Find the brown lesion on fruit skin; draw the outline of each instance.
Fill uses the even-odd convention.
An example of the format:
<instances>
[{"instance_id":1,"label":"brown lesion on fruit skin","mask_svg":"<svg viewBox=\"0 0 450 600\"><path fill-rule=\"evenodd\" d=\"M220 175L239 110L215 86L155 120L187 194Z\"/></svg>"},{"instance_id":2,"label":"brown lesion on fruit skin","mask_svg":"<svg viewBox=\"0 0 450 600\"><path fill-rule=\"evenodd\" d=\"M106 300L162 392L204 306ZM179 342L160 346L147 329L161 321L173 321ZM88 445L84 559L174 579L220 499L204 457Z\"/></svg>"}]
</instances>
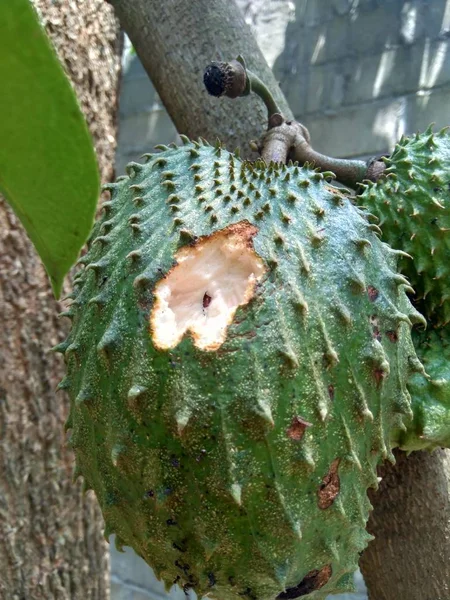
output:
<instances>
[{"instance_id":1,"label":"brown lesion on fruit skin","mask_svg":"<svg viewBox=\"0 0 450 600\"><path fill-rule=\"evenodd\" d=\"M212 298L213 297L209 296L207 292L204 293L202 304L203 308L208 308L211 302Z\"/></svg>"},{"instance_id":2,"label":"brown lesion on fruit skin","mask_svg":"<svg viewBox=\"0 0 450 600\"><path fill-rule=\"evenodd\" d=\"M330 580L332 573L332 569L331 565L325 565L321 570L315 569L310 571L297 586L289 588L277 596L276 600L292 600L309 594L322 588Z\"/></svg>"},{"instance_id":3,"label":"brown lesion on fruit skin","mask_svg":"<svg viewBox=\"0 0 450 600\"><path fill-rule=\"evenodd\" d=\"M382 384L383 384L384 380L387 375L386 371L382 369L377 368L373 370L373 376L375 380L377 389L379 389Z\"/></svg>"},{"instance_id":4,"label":"brown lesion on fruit skin","mask_svg":"<svg viewBox=\"0 0 450 600\"><path fill-rule=\"evenodd\" d=\"M386 330L386 335L388 338L392 343L396 343L398 340L398 335L397 331L393 330L388 330L387 332Z\"/></svg>"},{"instance_id":5,"label":"brown lesion on fruit skin","mask_svg":"<svg viewBox=\"0 0 450 600\"><path fill-rule=\"evenodd\" d=\"M338 470L341 459L337 457L331 464L328 472L323 479L318 491L318 505L320 509L324 510L330 507L339 493L340 489L340 481L338 473Z\"/></svg>"},{"instance_id":6,"label":"brown lesion on fruit skin","mask_svg":"<svg viewBox=\"0 0 450 600\"><path fill-rule=\"evenodd\" d=\"M375 314L370 316L369 320L372 328L372 337L378 341L381 341L382 337L381 332L379 328L379 323L378 316ZM369 296L370 298L370 293Z\"/></svg>"},{"instance_id":7,"label":"brown lesion on fruit skin","mask_svg":"<svg viewBox=\"0 0 450 600\"><path fill-rule=\"evenodd\" d=\"M199 254L209 244L220 242L221 237L226 242L234 239L242 250L250 253L259 271L259 275L248 279L244 295L239 303L231 313L223 329L226 331L233 321L237 308L248 304L254 295L262 276L266 273L267 268L253 247L253 238L260 230L246 219L210 234L196 238L179 249L174 258L173 266L158 283L153 293L154 303L150 318L150 334L156 349L165 350L175 347L186 334L190 335L195 346L208 351L215 351L222 345L226 338L220 339L210 343L206 346L201 344L201 335L190 327L185 330L180 338L172 345L163 343L157 339L157 321L158 315L162 308L162 302L157 293L161 281L167 281L175 270L180 267L181 263L195 253ZM202 299L202 310L208 309L213 299L206 291Z\"/></svg>"},{"instance_id":8,"label":"brown lesion on fruit skin","mask_svg":"<svg viewBox=\"0 0 450 600\"><path fill-rule=\"evenodd\" d=\"M348 195L343 192L339 188L335 187L325 184L324 186L326 190L334 196L339 196L344 199L348 198Z\"/></svg>"},{"instance_id":9,"label":"brown lesion on fruit skin","mask_svg":"<svg viewBox=\"0 0 450 600\"><path fill-rule=\"evenodd\" d=\"M305 432L307 428L312 426L312 424L308 422L299 416L293 416L290 427L287 430L287 434L289 438L295 441L299 441L302 439Z\"/></svg>"},{"instance_id":10,"label":"brown lesion on fruit skin","mask_svg":"<svg viewBox=\"0 0 450 600\"><path fill-rule=\"evenodd\" d=\"M381 341L382 340L382 336L380 330L377 328L379 327L374 327L373 330L373 338L377 340L377 341Z\"/></svg>"},{"instance_id":11,"label":"brown lesion on fruit skin","mask_svg":"<svg viewBox=\"0 0 450 600\"><path fill-rule=\"evenodd\" d=\"M370 301L373 302L377 299L379 295L379 291L373 286L368 285L367 290L368 296Z\"/></svg>"}]
</instances>

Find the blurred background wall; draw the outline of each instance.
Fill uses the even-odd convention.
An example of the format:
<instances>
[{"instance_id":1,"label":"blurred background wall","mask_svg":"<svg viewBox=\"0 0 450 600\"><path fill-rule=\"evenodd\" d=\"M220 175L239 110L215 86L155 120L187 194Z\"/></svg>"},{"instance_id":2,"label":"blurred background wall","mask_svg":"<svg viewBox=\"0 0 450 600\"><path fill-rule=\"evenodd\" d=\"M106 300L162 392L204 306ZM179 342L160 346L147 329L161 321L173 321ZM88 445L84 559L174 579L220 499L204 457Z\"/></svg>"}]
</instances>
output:
<instances>
[{"instance_id":1,"label":"blurred background wall","mask_svg":"<svg viewBox=\"0 0 450 600\"><path fill-rule=\"evenodd\" d=\"M389 152L401 135L425 129L432 121L439 128L450 123L450 0L237 0L237 4L252 27L259 44L297 118L309 128L314 149L339 157L368 157ZM119 139L116 161L117 173L121 174L128 162L151 150L155 144L177 141L177 133L131 47L127 43L124 54L124 67L120 103ZM160 583L156 581L147 565L129 549L122 555L111 544L112 600L143 600L167 598ZM330 600L363 600L367 599L362 581L357 577L358 594L330 597ZM184 593L179 588L171 593L171 600L184 600ZM211 60L235 58L211 56Z\"/></svg>"},{"instance_id":2,"label":"blurred background wall","mask_svg":"<svg viewBox=\"0 0 450 600\"><path fill-rule=\"evenodd\" d=\"M262 50L295 114L309 128L315 149L337 156L369 156L389 151L402 134L424 129L433 121L439 128L449 123L450 77L450 1L443 0L237 0L238 5L251 25ZM119 146L117 156L118 172L123 172L126 163L158 144L176 140L176 132L137 58L127 45L124 57L125 64L120 102ZM220 58L212 55L212 61ZM220 57L226 60L234 57Z\"/></svg>"}]
</instances>

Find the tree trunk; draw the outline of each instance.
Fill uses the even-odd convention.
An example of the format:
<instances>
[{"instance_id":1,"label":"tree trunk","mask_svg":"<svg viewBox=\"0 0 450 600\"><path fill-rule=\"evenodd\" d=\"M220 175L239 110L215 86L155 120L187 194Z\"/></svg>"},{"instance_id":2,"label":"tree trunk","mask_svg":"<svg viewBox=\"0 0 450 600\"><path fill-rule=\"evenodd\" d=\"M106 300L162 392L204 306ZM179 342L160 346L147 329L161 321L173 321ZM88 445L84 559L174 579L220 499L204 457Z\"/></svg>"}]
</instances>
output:
<instances>
[{"instance_id":1,"label":"tree trunk","mask_svg":"<svg viewBox=\"0 0 450 600\"><path fill-rule=\"evenodd\" d=\"M178 131L194 139L200 136L213 143L218 138L224 141L230 150L241 147L243 154L249 154L248 143L251 139L259 138L267 122L267 111L261 100L253 95L233 100L226 98L220 99L209 97L202 82L205 66L213 61L230 61L240 54L244 56L248 68L258 75L271 90L284 116L292 120L292 114L287 103L250 30L233 0L108 0L115 8L121 24L129 36L143 64Z\"/></svg>"},{"instance_id":2,"label":"tree trunk","mask_svg":"<svg viewBox=\"0 0 450 600\"><path fill-rule=\"evenodd\" d=\"M130 37L137 52L178 130L192 138L202 136L213 142L217 136L231 149L238 145L245 150L250 139L260 137L268 116L259 98L246 97L235 100L209 98L202 84L202 74L205 66L213 60L230 60L240 53L246 58L248 65L269 87L286 117L290 118L291 114L274 78L263 58L249 29L232 0L200 0L189 2L182 0L108 0L115 8L122 25ZM371 532L380 539L372 544L374 551L366 552L363 564L371 595L374 600L386 598L380 590L390 590L391 598L397 600L450 599L443 583L437 593L429 581L442 582L442 575L447 574L450 561L450 549L448 541L449 497L448 463L442 457L442 453L435 453L426 457L427 470L419 481L416 462L422 460L415 456L402 460L398 468L392 469L387 484L372 499L375 508L371 522ZM403 534L398 537L394 550L387 548L392 538L386 539L383 528L384 505L390 502L391 488L404 498L412 493L415 507L423 507L419 515L417 508L408 512L400 502L392 502L390 519ZM433 540L436 547L445 542L439 549L439 559L430 551ZM428 546L422 546L423 527L426 523ZM416 577L425 570L428 577ZM403 566L393 570L396 561ZM417 574L408 576L414 569ZM410 532L409 538L401 537ZM437 492L438 481L441 493Z\"/></svg>"},{"instance_id":3,"label":"tree trunk","mask_svg":"<svg viewBox=\"0 0 450 600\"><path fill-rule=\"evenodd\" d=\"M368 587L370 600L449 600L450 593L450 450L438 450L431 454L427 452L414 452L408 458L404 452L396 452L397 465L387 464L380 469L380 474L383 478L378 492L371 492L371 501L376 507L369 520L368 529L376 538L363 554L360 564Z\"/></svg>"},{"instance_id":4,"label":"tree trunk","mask_svg":"<svg viewBox=\"0 0 450 600\"><path fill-rule=\"evenodd\" d=\"M0 598L7 600L106 600L109 596L109 570L108 549L102 535L103 523L95 498L89 494L83 497L80 482L72 483L72 453L67 450L63 426L68 410L68 397L54 391L63 374L62 360L49 349L65 337L67 324L58 320L59 304L53 299L49 282L38 257L17 219L6 205L0 201L0 345L2 350L0 356ZM35 4L75 87L94 137L103 179L111 179L116 135L115 111L120 59L120 41L118 29L110 7L101 0L70 1L36 0Z\"/></svg>"}]
</instances>

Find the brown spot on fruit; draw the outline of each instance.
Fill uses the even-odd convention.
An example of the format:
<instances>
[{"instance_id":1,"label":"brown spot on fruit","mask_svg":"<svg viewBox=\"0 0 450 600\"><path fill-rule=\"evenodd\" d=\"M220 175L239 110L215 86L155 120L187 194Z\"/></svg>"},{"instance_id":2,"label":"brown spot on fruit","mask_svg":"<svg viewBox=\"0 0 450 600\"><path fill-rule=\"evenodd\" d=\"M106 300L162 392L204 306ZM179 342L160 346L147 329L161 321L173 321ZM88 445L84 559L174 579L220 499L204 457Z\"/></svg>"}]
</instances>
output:
<instances>
[{"instance_id":1,"label":"brown spot on fruit","mask_svg":"<svg viewBox=\"0 0 450 600\"><path fill-rule=\"evenodd\" d=\"M333 401L335 396L335 390L334 386L330 384L328 387L328 391L329 395L331 401Z\"/></svg>"},{"instance_id":2,"label":"brown spot on fruit","mask_svg":"<svg viewBox=\"0 0 450 600\"><path fill-rule=\"evenodd\" d=\"M341 459L337 457L331 464L329 471L323 479L318 492L318 505L320 509L324 510L330 507L339 493L340 489L340 482L338 473L338 469Z\"/></svg>"},{"instance_id":3,"label":"brown spot on fruit","mask_svg":"<svg viewBox=\"0 0 450 600\"><path fill-rule=\"evenodd\" d=\"M382 338L380 329L379 328L379 321L377 315L371 315L369 319L372 328L372 332L373 338L377 340L377 341L381 341Z\"/></svg>"},{"instance_id":4,"label":"brown spot on fruit","mask_svg":"<svg viewBox=\"0 0 450 600\"><path fill-rule=\"evenodd\" d=\"M338 189L333 187L326 184L324 186L326 190L334 196L339 196L344 199L348 197Z\"/></svg>"},{"instance_id":5,"label":"brown spot on fruit","mask_svg":"<svg viewBox=\"0 0 450 600\"><path fill-rule=\"evenodd\" d=\"M315 569L310 571L297 586L289 588L277 596L277 600L293 600L296 598L307 595L322 588L330 580L332 573L332 569L331 565L325 565L321 570Z\"/></svg>"},{"instance_id":6,"label":"brown spot on fruit","mask_svg":"<svg viewBox=\"0 0 450 600\"><path fill-rule=\"evenodd\" d=\"M307 427L309 427L313 425L302 418L298 416L294 416L292 420L291 424L287 431L287 434L290 439L297 441L301 440Z\"/></svg>"},{"instance_id":7,"label":"brown spot on fruit","mask_svg":"<svg viewBox=\"0 0 450 600\"><path fill-rule=\"evenodd\" d=\"M396 343L398 340L398 335L396 331L394 330L390 330L386 332L386 334L388 338L392 343Z\"/></svg>"},{"instance_id":8,"label":"brown spot on fruit","mask_svg":"<svg viewBox=\"0 0 450 600\"><path fill-rule=\"evenodd\" d=\"M367 290L368 296L370 301L373 302L377 299L379 295L379 291L374 287L369 285L367 288Z\"/></svg>"},{"instance_id":9,"label":"brown spot on fruit","mask_svg":"<svg viewBox=\"0 0 450 600\"><path fill-rule=\"evenodd\" d=\"M373 338L379 341L381 341L382 337L381 338L381 333L378 327L374 326L373 329Z\"/></svg>"},{"instance_id":10,"label":"brown spot on fruit","mask_svg":"<svg viewBox=\"0 0 450 600\"><path fill-rule=\"evenodd\" d=\"M222 345L226 338L228 326L232 323L238 307L248 304L255 292L257 285L267 270L262 260L256 253L253 246L253 237L258 233L258 229L248 221L244 220L206 236L201 237L179 249L175 256L175 266L156 285L154 291L154 305L150 317L150 326L153 343L159 350L167 350L176 347L187 333L191 334L195 346L205 351L215 351Z\"/></svg>"},{"instance_id":11,"label":"brown spot on fruit","mask_svg":"<svg viewBox=\"0 0 450 600\"><path fill-rule=\"evenodd\" d=\"M208 308L211 303L212 299L211 296L210 296L205 292L202 303L203 308Z\"/></svg>"},{"instance_id":12,"label":"brown spot on fruit","mask_svg":"<svg viewBox=\"0 0 450 600\"><path fill-rule=\"evenodd\" d=\"M376 368L375 370L374 368L373 374L376 384L377 388L379 388L383 382L388 373L387 372L386 370L380 368Z\"/></svg>"}]
</instances>

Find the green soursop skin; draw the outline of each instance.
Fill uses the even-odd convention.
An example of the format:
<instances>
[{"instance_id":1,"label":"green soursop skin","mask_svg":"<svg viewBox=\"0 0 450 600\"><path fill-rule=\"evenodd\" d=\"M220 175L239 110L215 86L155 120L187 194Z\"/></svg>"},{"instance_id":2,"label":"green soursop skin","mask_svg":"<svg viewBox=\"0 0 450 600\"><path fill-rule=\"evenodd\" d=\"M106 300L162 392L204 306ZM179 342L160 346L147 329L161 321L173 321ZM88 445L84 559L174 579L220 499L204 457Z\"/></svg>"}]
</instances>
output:
<instances>
[{"instance_id":1,"label":"green soursop skin","mask_svg":"<svg viewBox=\"0 0 450 600\"><path fill-rule=\"evenodd\" d=\"M426 449L431 450L441 447L450 448L450 335L449 326L438 330L424 331L413 331L413 339L418 355L423 363L428 377L418 373L414 373L408 384L412 399L412 406L414 415L413 422L409 424L407 432L401 432L398 444L403 450L410 451Z\"/></svg>"},{"instance_id":2,"label":"green soursop skin","mask_svg":"<svg viewBox=\"0 0 450 600\"><path fill-rule=\"evenodd\" d=\"M365 490L377 486L376 464L391 455L391 432L402 430L411 418L410 396L405 383L414 371L421 370L410 336L411 323L423 320L403 292L408 282L396 272L397 252L379 240L376 226L342 194L326 183L326 175L300 167L244 162L220 147L188 143L148 157L147 165L130 164L127 176L106 187L112 195L94 229L67 314L74 322L68 340L58 348L64 353L68 374L61 384L71 395L71 410L67 425L76 457L76 475L84 475L86 487L95 490L106 522L105 536L115 533L119 544L131 546L169 587L174 583L221 600L267 600L303 597L317 599L352 588L352 574L370 538L365 529L370 506Z\"/></svg>"},{"instance_id":3,"label":"green soursop skin","mask_svg":"<svg viewBox=\"0 0 450 600\"><path fill-rule=\"evenodd\" d=\"M445 129L434 135L430 127L425 133L409 138L404 138L397 144L393 153L386 161L387 167L385 173L376 184L369 184L358 199L358 203L363 205L380 218L380 226L383 232L383 239L393 247L405 252L413 258L403 257L399 265L400 269L410 280L421 310L436 324L441 326L450 322L450 137Z\"/></svg>"}]
</instances>

